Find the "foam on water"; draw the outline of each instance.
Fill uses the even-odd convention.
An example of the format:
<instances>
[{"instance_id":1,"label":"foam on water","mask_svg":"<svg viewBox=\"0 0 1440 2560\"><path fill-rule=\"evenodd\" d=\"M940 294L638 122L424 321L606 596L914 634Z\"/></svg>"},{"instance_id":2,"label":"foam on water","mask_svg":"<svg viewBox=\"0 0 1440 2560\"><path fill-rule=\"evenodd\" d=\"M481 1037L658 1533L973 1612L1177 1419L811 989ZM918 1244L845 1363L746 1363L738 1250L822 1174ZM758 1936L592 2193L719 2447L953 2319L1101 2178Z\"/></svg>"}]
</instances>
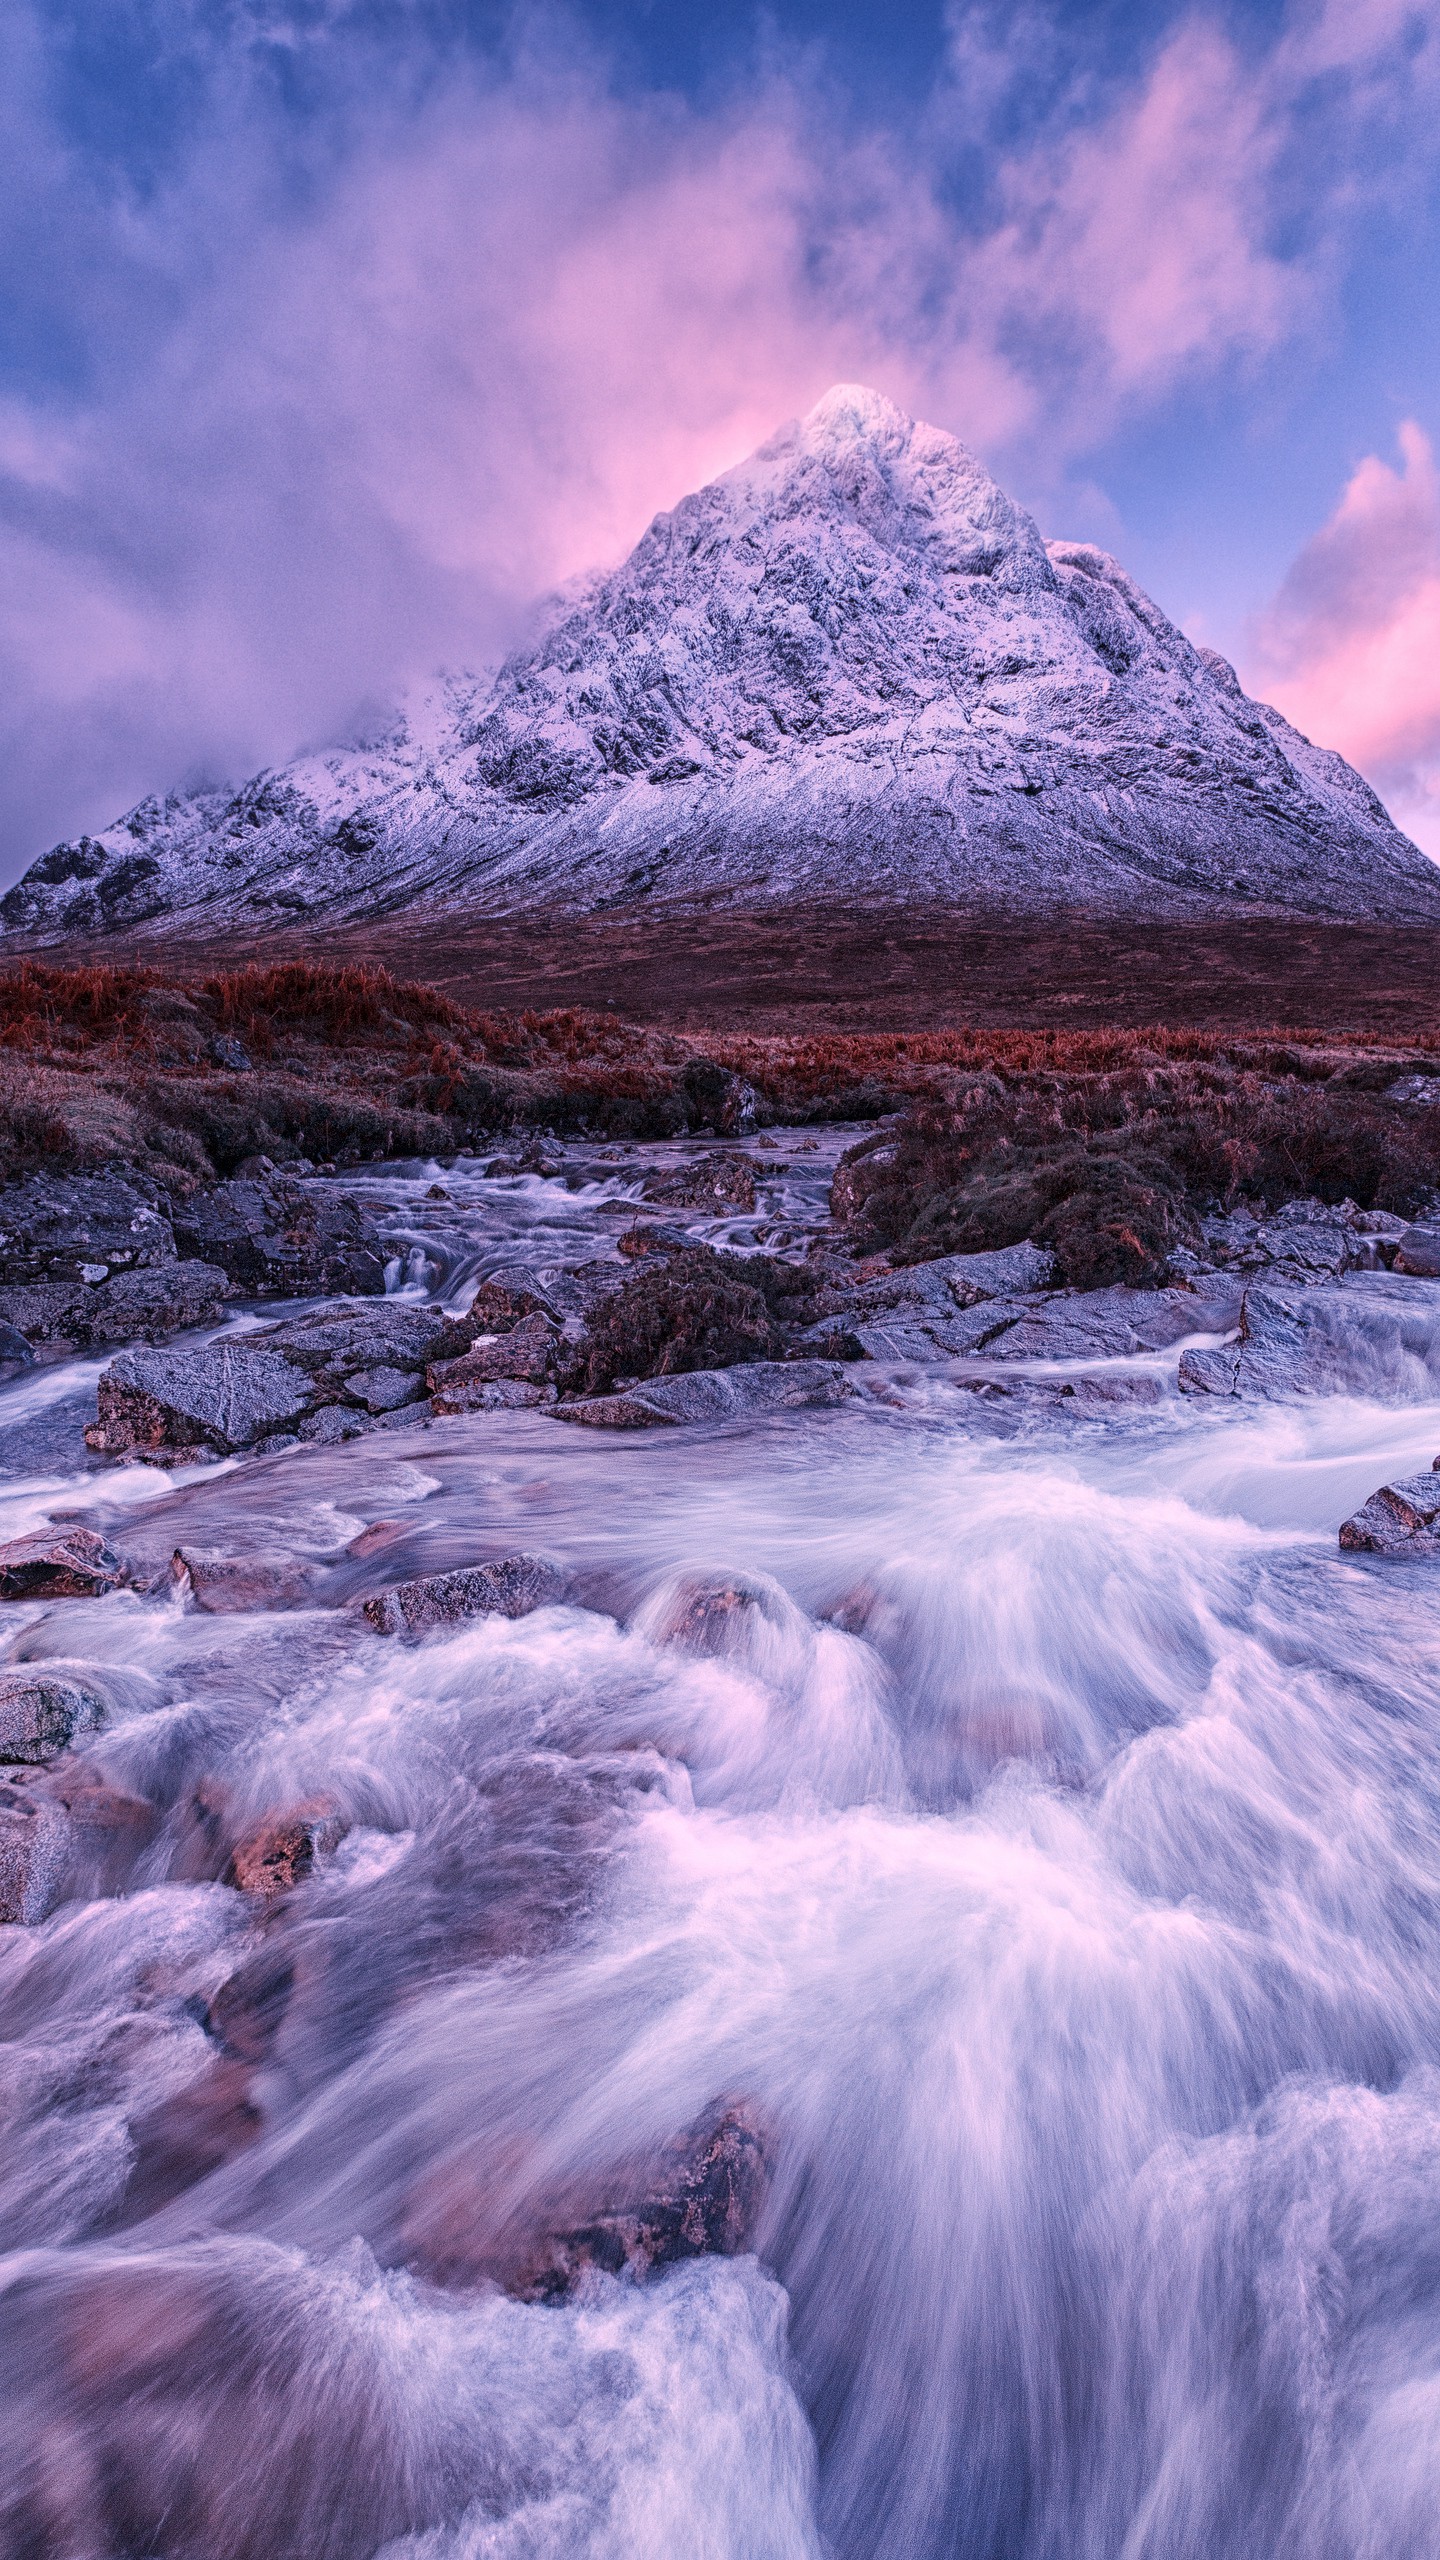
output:
<instances>
[{"instance_id":1,"label":"foam on water","mask_svg":"<svg viewBox=\"0 0 1440 2560\"><path fill-rule=\"evenodd\" d=\"M111 1717L86 1758L160 1813L131 1889L0 1941L2 2548L6 2553L411 2560L690 2560L1429 2560L1440 2503L1440 1570L1341 1554L1335 1526L1377 1484L1440 1450L1440 1404L1315 1397L1293 1404L1037 1410L1003 1439L968 1397L933 1390L901 1403L611 1439L513 1413L202 1473L178 1489L103 1478L97 1520L129 1500L159 1538L334 1559L366 1520L391 1519L406 1570L522 1546L568 1568L572 1600L401 1647L334 1605L217 1617L132 1595L8 1611L10 1656L102 1665ZM527 2252L604 2214L719 2105L759 2127L769 2178L749 2252L618 2278L592 2268L569 2301L523 2298ZM195 1791L215 1787L246 1820L322 1798L352 1826L285 1905L265 1912L195 1866ZM222 2128L207 2175L158 2176L202 2101ZM218 2057L213 2018L240 1985L239 2028Z\"/></svg>"}]
</instances>

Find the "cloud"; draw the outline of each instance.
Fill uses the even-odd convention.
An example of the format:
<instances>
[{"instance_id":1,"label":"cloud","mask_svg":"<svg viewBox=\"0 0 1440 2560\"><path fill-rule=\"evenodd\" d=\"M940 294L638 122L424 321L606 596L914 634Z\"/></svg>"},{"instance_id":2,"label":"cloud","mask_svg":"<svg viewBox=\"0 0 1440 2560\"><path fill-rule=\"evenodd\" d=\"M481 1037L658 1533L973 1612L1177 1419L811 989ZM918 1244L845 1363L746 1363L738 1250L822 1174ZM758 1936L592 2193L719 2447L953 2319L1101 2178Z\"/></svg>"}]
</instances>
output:
<instances>
[{"instance_id":1,"label":"cloud","mask_svg":"<svg viewBox=\"0 0 1440 2560\"><path fill-rule=\"evenodd\" d=\"M1041 480L1187 381L1269 357L1314 317L1329 250L1281 243L1288 153L1318 85L1342 131L1347 97L1385 93L1383 66L1418 59L1412 18L1378 0L1309 13L1258 59L1206 20L1181 15L1142 58L1096 78L1043 9L952 17L948 70L913 131L863 123L804 64L782 59L704 106L617 85L574 19L526 17L504 53L468 51L438 5L211 8L178 0L61 13L61 0L0 0L10 77L0 95L0 240L26 348L0 415L0 741L9 782L0 871L172 780L247 770L328 736L435 664L481 662L505 645L533 592L632 543L654 511L735 459L838 378L865 378ZM142 28L149 125L117 128L106 84L116 27ZM1337 223L1355 183L1338 141L1332 153Z\"/></svg>"},{"instance_id":2,"label":"cloud","mask_svg":"<svg viewBox=\"0 0 1440 2560\"><path fill-rule=\"evenodd\" d=\"M1440 474L1430 442L1417 424L1408 421L1399 428L1400 468L1368 456L1357 466L1331 518L1303 549L1254 635L1254 680L1305 733L1343 753L1371 779L1426 848L1440 856Z\"/></svg>"}]
</instances>

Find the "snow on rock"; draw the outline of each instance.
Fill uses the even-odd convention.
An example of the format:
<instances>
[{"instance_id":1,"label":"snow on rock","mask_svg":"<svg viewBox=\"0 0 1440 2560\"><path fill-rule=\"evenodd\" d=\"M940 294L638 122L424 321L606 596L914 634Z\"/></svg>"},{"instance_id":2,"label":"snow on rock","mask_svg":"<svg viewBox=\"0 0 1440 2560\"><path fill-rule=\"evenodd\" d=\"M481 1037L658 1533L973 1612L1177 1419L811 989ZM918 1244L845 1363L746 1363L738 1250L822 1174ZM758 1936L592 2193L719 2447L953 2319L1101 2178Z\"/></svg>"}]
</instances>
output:
<instances>
[{"instance_id":1,"label":"snow on rock","mask_svg":"<svg viewBox=\"0 0 1440 2560\"><path fill-rule=\"evenodd\" d=\"M428 899L504 912L550 903L580 911L702 892L749 903L804 897L989 900L1029 911L1074 903L1193 915L1254 905L1320 914L1440 921L1440 878L1353 770L1244 694L1226 662L1188 642L1112 558L1091 546L1050 542L954 437L908 419L876 392L842 385L743 464L656 519L625 563L550 600L531 640L488 681L448 678L372 745L305 757L229 791L148 799L105 834L47 852L0 904L11 931L87 933L180 917L200 925L375 916Z\"/></svg>"}]
</instances>

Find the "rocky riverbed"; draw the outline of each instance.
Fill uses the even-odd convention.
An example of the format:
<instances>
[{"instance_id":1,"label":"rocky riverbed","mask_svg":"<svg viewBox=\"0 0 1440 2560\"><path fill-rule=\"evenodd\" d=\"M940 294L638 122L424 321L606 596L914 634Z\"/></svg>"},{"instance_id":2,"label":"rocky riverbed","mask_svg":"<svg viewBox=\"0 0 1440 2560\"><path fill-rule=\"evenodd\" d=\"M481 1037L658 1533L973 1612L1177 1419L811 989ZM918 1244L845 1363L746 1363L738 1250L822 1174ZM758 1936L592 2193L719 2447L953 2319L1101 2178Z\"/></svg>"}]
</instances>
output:
<instances>
[{"instance_id":1,"label":"rocky riverbed","mask_svg":"<svg viewBox=\"0 0 1440 2560\"><path fill-rule=\"evenodd\" d=\"M5 2552L517 2560L543 2554L1159 2555L1426 2553L1440 2476L1431 2376L1440 2287L1427 2250L1440 2154L1440 1217L1317 1201L1202 1211L1160 1286L1068 1287L1043 1240L897 1263L865 1230L859 1127L781 1126L656 1142L533 1134L464 1155L320 1174L263 1164L179 1198L142 1168L31 1174L6 1191L0 1440L0 2187Z\"/></svg>"}]
</instances>

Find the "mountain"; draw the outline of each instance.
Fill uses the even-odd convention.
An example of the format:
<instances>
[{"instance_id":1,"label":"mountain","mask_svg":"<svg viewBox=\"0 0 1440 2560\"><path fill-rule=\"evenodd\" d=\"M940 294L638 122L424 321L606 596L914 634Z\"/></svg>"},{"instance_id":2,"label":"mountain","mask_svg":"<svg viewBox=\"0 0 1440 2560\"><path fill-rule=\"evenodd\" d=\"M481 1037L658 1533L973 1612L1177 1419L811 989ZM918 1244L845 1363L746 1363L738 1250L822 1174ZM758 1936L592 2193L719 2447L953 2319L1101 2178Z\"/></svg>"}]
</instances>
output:
<instances>
[{"instance_id":1,"label":"mountain","mask_svg":"<svg viewBox=\"0 0 1440 2560\"><path fill-rule=\"evenodd\" d=\"M428 900L512 913L542 903L583 910L698 894L739 902L937 898L1036 911L1071 905L1182 915L1257 906L1314 915L1440 922L1440 874L1397 829L1362 778L1244 693L1226 661L1186 639L1110 556L1090 546L1046 541L964 446L864 388L841 386L740 465L654 521L624 565L551 599L531 640L486 681L448 679L369 746L306 756L231 791L149 798L105 833L45 853L0 904L7 929L51 936L175 921L209 931L286 918L369 918Z\"/></svg>"}]
</instances>

